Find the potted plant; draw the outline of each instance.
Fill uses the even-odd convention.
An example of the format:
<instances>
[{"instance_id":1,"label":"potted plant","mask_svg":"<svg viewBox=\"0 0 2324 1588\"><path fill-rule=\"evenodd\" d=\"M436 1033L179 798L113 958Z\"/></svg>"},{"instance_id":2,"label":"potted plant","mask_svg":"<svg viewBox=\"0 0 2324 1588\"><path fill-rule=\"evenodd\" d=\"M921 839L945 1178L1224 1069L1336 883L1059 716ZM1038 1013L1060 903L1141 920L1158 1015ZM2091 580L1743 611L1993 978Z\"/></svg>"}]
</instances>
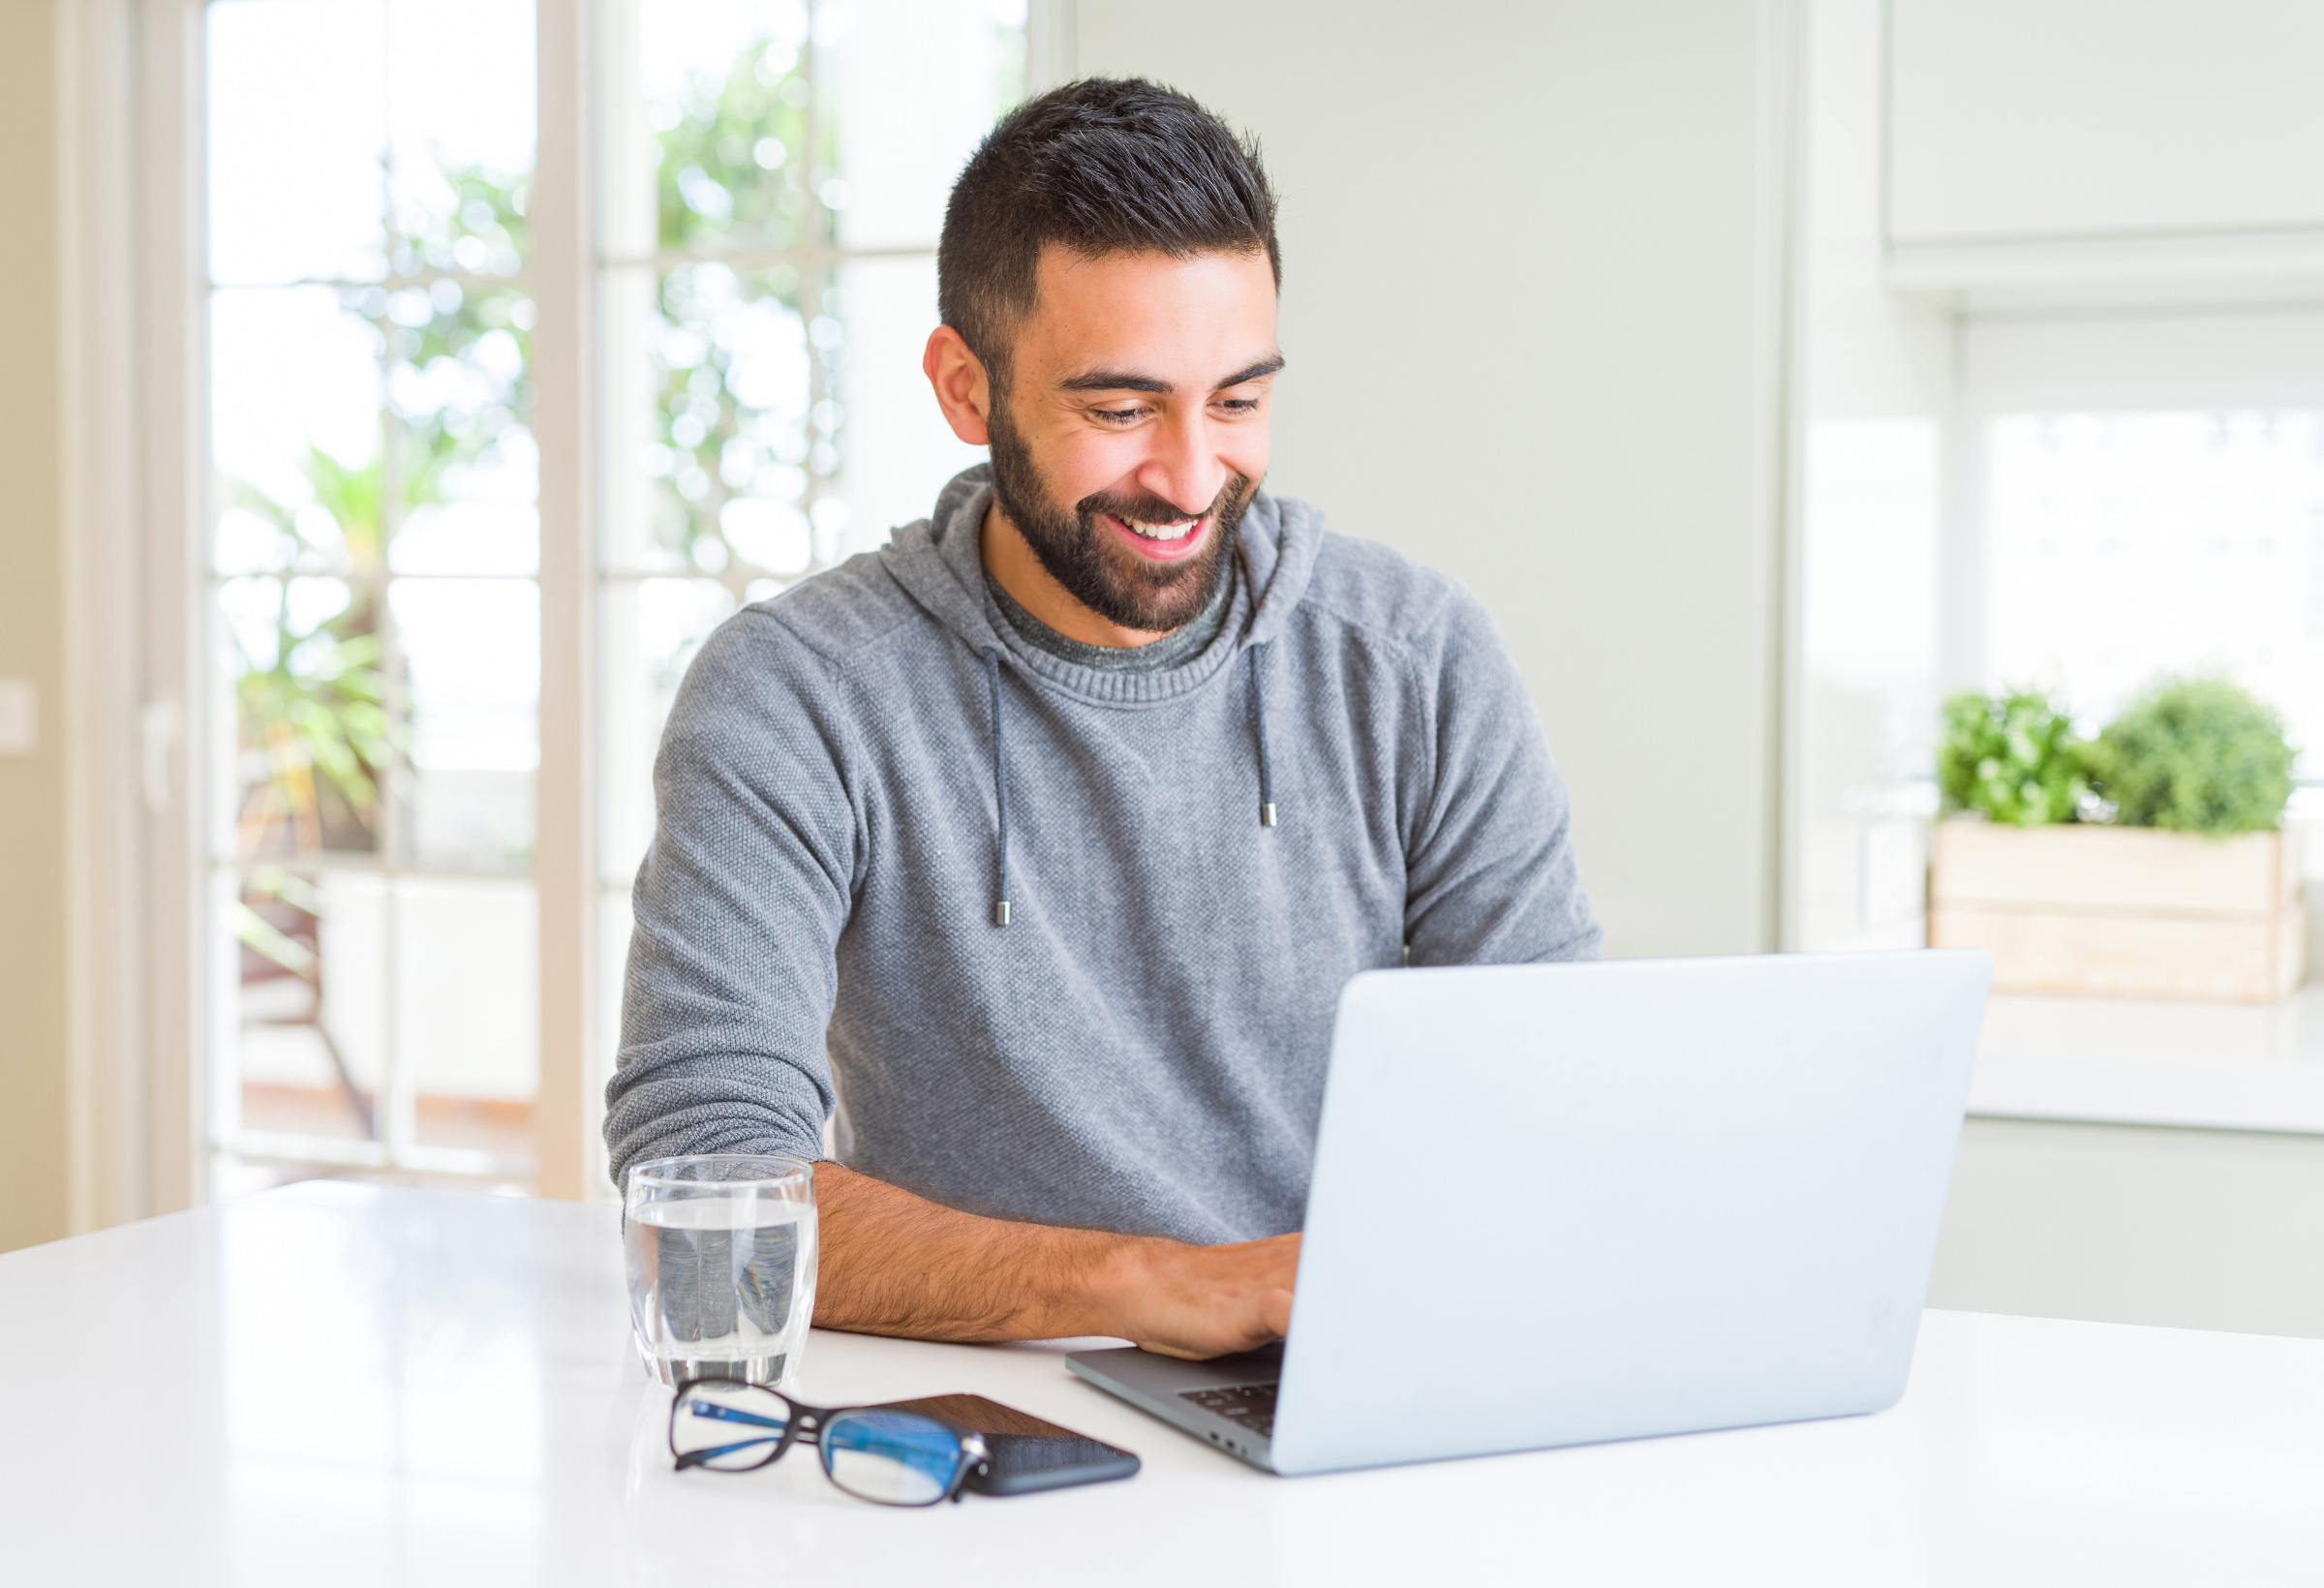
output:
<instances>
[{"instance_id":1,"label":"potted plant","mask_svg":"<svg viewBox=\"0 0 2324 1588\"><path fill-rule=\"evenodd\" d=\"M2064 715L2042 694L1957 695L1947 702L1938 771L1949 819L1940 822L1932 853L1930 944L1981 947L1994 954L1997 991L2251 1001L2274 999L2297 986L2305 954L2297 854L2280 819L2290 792L2293 756L2277 715L2232 683L2200 680L2165 680L2129 704L2094 743L2076 742Z\"/></svg>"}]
</instances>

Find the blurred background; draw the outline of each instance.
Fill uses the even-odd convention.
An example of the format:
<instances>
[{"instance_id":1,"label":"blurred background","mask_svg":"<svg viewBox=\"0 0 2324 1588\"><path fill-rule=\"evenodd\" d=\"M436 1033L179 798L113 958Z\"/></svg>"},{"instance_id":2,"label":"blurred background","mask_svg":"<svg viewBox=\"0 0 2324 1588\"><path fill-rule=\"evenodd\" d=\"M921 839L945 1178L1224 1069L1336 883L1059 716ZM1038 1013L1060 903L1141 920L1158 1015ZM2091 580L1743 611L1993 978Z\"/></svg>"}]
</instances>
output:
<instances>
[{"instance_id":1,"label":"blurred background","mask_svg":"<svg viewBox=\"0 0 2324 1588\"><path fill-rule=\"evenodd\" d=\"M918 371L946 190L984 129L1028 91L1101 72L1169 80L1260 137L1284 198L1283 377L1273 484L1477 589L1515 651L1575 797L1584 875L1619 956L1982 944L2001 963L1933 1300L1997 1310L2324 1335L2324 10L2294 0L1476 0L1449 7L968 0L12 0L0 12L0 1249L321 1174L563 1198L606 1194L597 1128L660 718L695 646L734 609L883 541L977 455L944 429Z\"/></svg>"}]
</instances>

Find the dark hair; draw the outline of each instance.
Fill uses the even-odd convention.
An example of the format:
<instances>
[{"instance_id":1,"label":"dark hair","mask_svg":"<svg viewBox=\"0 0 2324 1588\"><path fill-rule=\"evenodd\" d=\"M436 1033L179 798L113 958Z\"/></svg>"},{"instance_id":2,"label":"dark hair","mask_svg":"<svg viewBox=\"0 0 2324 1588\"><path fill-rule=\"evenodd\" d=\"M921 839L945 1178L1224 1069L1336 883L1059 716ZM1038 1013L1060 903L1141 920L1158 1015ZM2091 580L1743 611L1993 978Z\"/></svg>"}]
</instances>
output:
<instances>
[{"instance_id":1,"label":"dark hair","mask_svg":"<svg viewBox=\"0 0 2324 1588\"><path fill-rule=\"evenodd\" d=\"M1009 333L1037 301L1037 265L1043 247L1055 244L1086 258L1154 251L1181 259L1208 252L1265 253L1279 287L1281 271L1275 226L1276 200L1254 139L1239 139L1221 120L1182 93L1143 80L1099 77L1067 83L1029 100L1002 119L967 162L949 198L938 251L938 308L943 322L957 330L998 383L1005 381Z\"/></svg>"}]
</instances>

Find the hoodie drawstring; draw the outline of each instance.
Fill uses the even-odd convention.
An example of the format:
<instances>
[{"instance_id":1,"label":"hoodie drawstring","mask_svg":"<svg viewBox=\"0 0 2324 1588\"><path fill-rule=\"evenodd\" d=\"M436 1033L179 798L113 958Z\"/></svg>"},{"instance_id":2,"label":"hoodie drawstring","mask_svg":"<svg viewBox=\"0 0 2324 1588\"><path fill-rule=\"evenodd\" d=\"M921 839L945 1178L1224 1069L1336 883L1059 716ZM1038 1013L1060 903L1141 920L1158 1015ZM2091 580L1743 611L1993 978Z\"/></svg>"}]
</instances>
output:
<instances>
[{"instance_id":1,"label":"hoodie drawstring","mask_svg":"<svg viewBox=\"0 0 2324 1588\"><path fill-rule=\"evenodd\" d=\"M997 815L994 901L992 916L994 926L1006 928L1011 921L1008 880L1008 809L1005 779L1005 745L999 651L989 648L984 653L987 661L991 691L994 786Z\"/></svg>"},{"instance_id":2,"label":"hoodie drawstring","mask_svg":"<svg viewBox=\"0 0 2324 1588\"><path fill-rule=\"evenodd\" d=\"M1256 743L1260 788L1260 819L1262 827L1274 828L1277 824L1277 809L1272 799L1271 767L1267 737L1264 687L1265 671L1263 654L1271 647L1256 643L1249 648L1253 729Z\"/></svg>"},{"instance_id":3,"label":"hoodie drawstring","mask_svg":"<svg viewBox=\"0 0 2324 1588\"><path fill-rule=\"evenodd\" d=\"M996 648L984 649L991 697L991 722L996 820L994 900L992 912L993 925L1009 927L1012 915L1008 878L1008 805L1005 775L1005 728L1000 654ZM1265 698L1265 653L1271 647L1262 644L1248 647L1251 688L1251 718L1257 755L1260 790L1260 824L1271 829L1279 825L1272 792L1271 764L1267 735Z\"/></svg>"}]
</instances>

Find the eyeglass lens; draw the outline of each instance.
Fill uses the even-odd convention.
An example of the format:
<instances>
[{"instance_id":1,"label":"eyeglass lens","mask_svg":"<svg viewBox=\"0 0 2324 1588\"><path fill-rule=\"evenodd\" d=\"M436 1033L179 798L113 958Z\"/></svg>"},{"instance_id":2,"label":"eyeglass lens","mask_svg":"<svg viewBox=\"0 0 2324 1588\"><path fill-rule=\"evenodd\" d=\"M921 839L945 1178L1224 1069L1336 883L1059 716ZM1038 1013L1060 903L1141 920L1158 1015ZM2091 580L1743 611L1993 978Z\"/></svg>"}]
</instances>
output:
<instances>
[{"instance_id":1,"label":"eyeglass lens","mask_svg":"<svg viewBox=\"0 0 2324 1588\"><path fill-rule=\"evenodd\" d=\"M948 1425L914 1413L865 1409L840 1412L825 1420L817 1435L823 1470L836 1485L854 1497L894 1507L933 1505L950 1494L965 1457L960 1436ZM790 1409L781 1396L765 1388L739 1382L699 1381L687 1388L673 1408L670 1439L680 1466L740 1472L765 1465L778 1452L790 1420Z\"/></svg>"},{"instance_id":2,"label":"eyeglass lens","mask_svg":"<svg viewBox=\"0 0 2324 1588\"><path fill-rule=\"evenodd\" d=\"M843 1490L865 1500L895 1506L927 1506L942 1500L951 1490L964 1455L959 1437L950 1427L915 1414L874 1410L839 1413L825 1423L820 1435L821 1460L827 1474Z\"/></svg>"},{"instance_id":3,"label":"eyeglass lens","mask_svg":"<svg viewBox=\"0 0 2324 1588\"><path fill-rule=\"evenodd\" d=\"M674 1410L671 1426L672 1447L681 1466L705 1466L714 1470L740 1471L765 1464L776 1452L788 1425L789 1408L779 1394L749 1384L707 1381L688 1386Z\"/></svg>"}]
</instances>

